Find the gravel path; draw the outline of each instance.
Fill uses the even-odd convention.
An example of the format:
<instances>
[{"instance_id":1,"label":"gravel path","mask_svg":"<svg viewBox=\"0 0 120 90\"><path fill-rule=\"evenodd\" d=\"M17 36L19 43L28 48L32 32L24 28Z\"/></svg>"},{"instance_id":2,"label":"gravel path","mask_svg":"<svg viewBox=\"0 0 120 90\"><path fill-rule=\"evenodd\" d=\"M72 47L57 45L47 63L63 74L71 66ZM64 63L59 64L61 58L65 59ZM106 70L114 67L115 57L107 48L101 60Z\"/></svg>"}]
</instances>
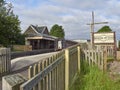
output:
<instances>
[{"instance_id":1,"label":"gravel path","mask_svg":"<svg viewBox=\"0 0 120 90\"><path fill-rule=\"evenodd\" d=\"M114 80L120 80L120 51L117 51L117 59L119 60L114 61L109 63L109 67L110 77Z\"/></svg>"},{"instance_id":2,"label":"gravel path","mask_svg":"<svg viewBox=\"0 0 120 90\"><path fill-rule=\"evenodd\" d=\"M109 70L109 74L113 81L114 79L116 81L120 80L120 61L114 61L110 63L109 66L110 67Z\"/></svg>"},{"instance_id":3,"label":"gravel path","mask_svg":"<svg viewBox=\"0 0 120 90\"><path fill-rule=\"evenodd\" d=\"M120 57L120 51L117 51L117 60L110 63L110 71L114 73L120 74L120 59L119 61Z\"/></svg>"},{"instance_id":4,"label":"gravel path","mask_svg":"<svg viewBox=\"0 0 120 90\"><path fill-rule=\"evenodd\" d=\"M114 61L110 63L110 72L116 73L120 74L120 61Z\"/></svg>"}]
</instances>

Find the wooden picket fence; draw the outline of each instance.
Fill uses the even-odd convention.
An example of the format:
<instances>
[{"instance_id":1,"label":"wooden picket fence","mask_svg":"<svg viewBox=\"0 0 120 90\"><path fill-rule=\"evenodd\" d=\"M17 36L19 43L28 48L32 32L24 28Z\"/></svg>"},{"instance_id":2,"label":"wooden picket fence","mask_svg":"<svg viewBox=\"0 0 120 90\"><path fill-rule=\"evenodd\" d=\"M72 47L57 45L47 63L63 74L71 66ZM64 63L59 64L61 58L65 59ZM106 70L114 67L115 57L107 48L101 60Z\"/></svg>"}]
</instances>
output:
<instances>
[{"instance_id":1,"label":"wooden picket fence","mask_svg":"<svg viewBox=\"0 0 120 90\"><path fill-rule=\"evenodd\" d=\"M20 88L20 90L69 90L69 88L72 84L74 80L74 76L75 77L77 72L80 71L80 64L81 60L86 60L89 64L90 65L97 65L101 70L105 71L107 68L107 60L109 53L113 53L112 50L108 50L107 48L101 49L91 49L89 48L85 49L81 49L79 45L75 45L77 46L73 46L66 49L53 56L34 65L29 67L28 74L28 78L29 80L21 85Z\"/></svg>"},{"instance_id":2,"label":"wooden picket fence","mask_svg":"<svg viewBox=\"0 0 120 90\"><path fill-rule=\"evenodd\" d=\"M73 46L62 51L55 55L40 62L39 63L29 67L28 73L29 77L28 75L29 80L21 85L20 88L20 90L69 90L69 86L74 82L72 82L77 72L80 71L80 46L78 45L74 46Z\"/></svg>"},{"instance_id":3,"label":"wooden picket fence","mask_svg":"<svg viewBox=\"0 0 120 90\"><path fill-rule=\"evenodd\" d=\"M90 65L96 65L100 68L99 69L103 70L103 71L107 69L107 51L105 50L99 50L91 49L87 49L89 50L84 50L85 57L84 60L86 60L89 64Z\"/></svg>"},{"instance_id":4,"label":"wooden picket fence","mask_svg":"<svg viewBox=\"0 0 120 90\"><path fill-rule=\"evenodd\" d=\"M105 70L107 70L107 62L110 60L108 59L115 60L116 60L116 50L114 46L112 45L103 45L105 46L101 45L102 46L99 45L92 48L91 47L89 44L88 48L82 48L82 49L84 56L84 60L86 60L89 64L90 65L97 65L100 69L104 71Z\"/></svg>"},{"instance_id":5,"label":"wooden picket fence","mask_svg":"<svg viewBox=\"0 0 120 90\"><path fill-rule=\"evenodd\" d=\"M11 68L11 53L10 48L0 48L0 77L4 75L9 73Z\"/></svg>"},{"instance_id":6,"label":"wooden picket fence","mask_svg":"<svg viewBox=\"0 0 120 90\"><path fill-rule=\"evenodd\" d=\"M101 50L99 51L103 50L101 51L106 50L107 54L107 58L111 58L115 60L116 59L117 51L115 46L113 45L97 45L96 48L96 50Z\"/></svg>"}]
</instances>

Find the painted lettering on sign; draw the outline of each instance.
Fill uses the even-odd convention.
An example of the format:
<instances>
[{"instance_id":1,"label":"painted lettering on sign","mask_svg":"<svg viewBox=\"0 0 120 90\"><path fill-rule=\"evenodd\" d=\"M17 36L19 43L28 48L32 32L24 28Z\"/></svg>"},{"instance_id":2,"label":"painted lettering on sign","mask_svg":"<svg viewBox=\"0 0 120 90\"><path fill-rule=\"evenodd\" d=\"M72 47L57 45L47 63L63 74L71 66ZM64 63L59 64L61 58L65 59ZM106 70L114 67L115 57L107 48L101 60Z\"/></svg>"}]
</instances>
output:
<instances>
[{"instance_id":1,"label":"painted lettering on sign","mask_svg":"<svg viewBox=\"0 0 120 90\"><path fill-rule=\"evenodd\" d=\"M102 43L114 43L114 33L94 33L94 42L95 44Z\"/></svg>"}]
</instances>

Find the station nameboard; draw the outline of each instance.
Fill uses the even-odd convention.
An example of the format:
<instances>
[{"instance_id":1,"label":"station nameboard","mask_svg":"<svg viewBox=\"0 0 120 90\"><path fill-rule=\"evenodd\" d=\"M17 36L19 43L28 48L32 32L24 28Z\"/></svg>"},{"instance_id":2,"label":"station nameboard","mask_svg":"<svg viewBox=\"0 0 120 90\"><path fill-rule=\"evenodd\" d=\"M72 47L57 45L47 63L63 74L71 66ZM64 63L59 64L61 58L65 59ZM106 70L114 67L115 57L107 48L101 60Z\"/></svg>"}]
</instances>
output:
<instances>
[{"instance_id":1,"label":"station nameboard","mask_svg":"<svg viewBox=\"0 0 120 90\"><path fill-rule=\"evenodd\" d=\"M115 42L115 32L112 32L108 33L96 33L92 34L95 36L93 36L94 38L93 39L93 43L96 44L114 44Z\"/></svg>"}]
</instances>

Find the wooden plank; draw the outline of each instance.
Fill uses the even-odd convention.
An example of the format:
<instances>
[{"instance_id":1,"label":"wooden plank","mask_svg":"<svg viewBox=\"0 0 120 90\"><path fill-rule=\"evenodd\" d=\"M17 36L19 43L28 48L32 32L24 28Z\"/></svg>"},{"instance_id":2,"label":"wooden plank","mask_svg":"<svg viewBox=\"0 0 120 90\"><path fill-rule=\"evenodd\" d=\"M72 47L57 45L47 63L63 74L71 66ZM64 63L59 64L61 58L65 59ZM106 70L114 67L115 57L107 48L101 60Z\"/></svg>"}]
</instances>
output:
<instances>
[{"instance_id":1,"label":"wooden plank","mask_svg":"<svg viewBox=\"0 0 120 90\"><path fill-rule=\"evenodd\" d=\"M29 66L28 71L28 79L31 79L33 75L32 74L31 72L34 72L32 70L32 66Z\"/></svg>"},{"instance_id":2,"label":"wooden plank","mask_svg":"<svg viewBox=\"0 0 120 90\"><path fill-rule=\"evenodd\" d=\"M101 70L103 70L104 66L104 52L105 51L101 52L101 59L102 65L101 66Z\"/></svg>"},{"instance_id":3,"label":"wooden plank","mask_svg":"<svg viewBox=\"0 0 120 90\"><path fill-rule=\"evenodd\" d=\"M51 90L54 90L54 68L51 72ZM51 62L54 62L54 57L52 55L51 60Z\"/></svg>"},{"instance_id":4,"label":"wooden plank","mask_svg":"<svg viewBox=\"0 0 120 90\"><path fill-rule=\"evenodd\" d=\"M33 69L33 78L38 72L37 64L34 64ZM38 90L38 84L34 86L33 89L34 90Z\"/></svg>"},{"instance_id":5,"label":"wooden plank","mask_svg":"<svg viewBox=\"0 0 120 90\"><path fill-rule=\"evenodd\" d=\"M107 52L105 47L104 54L104 58L103 63L104 61L103 66L103 70L106 71L107 69Z\"/></svg>"},{"instance_id":6,"label":"wooden plank","mask_svg":"<svg viewBox=\"0 0 120 90\"><path fill-rule=\"evenodd\" d=\"M8 74L9 70L8 66L9 64L9 49L6 49L6 53L7 51L6 56L6 71Z\"/></svg>"},{"instance_id":7,"label":"wooden plank","mask_svg":"<svg viewBox=\"0 0 120 90\"><path fill-rule=\"evenodd\" d=\"M97 66L97 51L94 51L95 59L95 63Z\"/></svg>"},{"instance_id":8,"label":"wooden plank","mask_svg":"<svg viewBox=\"0 0 120 90\"><path fill-rule=\"evenodd\" d=\"M53 90L56 90L56 74L55 69L57 68L54 68L53 73ZM55 61L56 60L56 56L55 54L53 58L55 58L53 60Z\"/></svg>"},{"instance_id":9,"label":"wooden plank","mask_svg":"<svg viewBox=\"0 0 120 90\"><path fill-rule=\"evenodd\" d=\"M40 90L45 90L46 86L45 88L45 77L47 76L43 77L42 82L42 89ZM45 64L47 62L43 61L42 66L42 72L43 70L44 72Z\"/></svg>"},{"instance_id":10,"label":"wooden plank","mask_svg":"<svg viewBox=\"0 0 120 90\"><path fill-rule=\"evenodd\" d=\"M64 56L62 56L60 57L50 65L47 67L42 71L32 78L23 84L22 84L20 88L22 89L20 90L30 90L41 80L47 75L48 75L49 71L50 72L58 66L56 65L58 65L64 60ZM42 90L43 90L43 89L42 88Z\"/></svg>"},{"instance_id":11,"label":"wooden plank","mask_svg":"<svg viewBox=\"0 0 120 90\"><path fill-rule=\"evenodd\" d=\"M2 76L10 72L11 68L10 55L11 51L10 53L10 48L0 48L0 76Z\"/></svg>"},{"instance_id":12,"label":"wooden plank","mask_svg":"<svg viewBox=\"0 0 120 90\"><path fill-rule=\"evenodd\" d=\"M4 53L3 49L1 49L2 57L2 76L4 72L4 55L3 51Z\"/></svg>"},{"instance_id":13,"label":"wooden plank","mask_svg":"<svg viewBox=\"0 0 120 90\"><path fill-rule=\"evenodd\" d=\"M58 74L58 70L59 64L56 68L56 90L58 90L58 81L59 79Z\"/></svg>"},{"instance_id":14,"label":"wooden plank","mask_svg":"<svg viewBox=\"0 0 120 90\"><path fill-rule=\"evenodd\" d=\"M41 66L41 62L39 62L38 65L38 73L40 73L41 69L40 64ZM41 81L39 81L38 86L38 90L42 89L41 88Z\"/></svg>"},{"instance_id":15,"label":"wooden plank","mask_svg":"<svg viewBox=\"0 0 120 90\"><path fill-rule=\"evenodd\" d=\"M48 89L51 90L51 72L49 72L48 77ZM48 58L48 62L49 60L48 65L52 64L51 63L51 58Z\"/></svg>"},{"instance_id":16,"label":"wooden plank","mask_svg":"<svg viewBox=\"0 0 120 90\"><path fill-rule=\"evenodd\" d=\"M65 52L65 90L69 90L69 49L66 49Z\"/></svg>"},{"instance_id":17,"label":"wooden plank","mask_svg":"<svg viewBox=\"0 0 120 90\"><path fill-rule=\"evenodd\" d=\"M77 47L78 51L78 56L77 54L78 58L78 70L80 73L80 46Z\"/></svg>"},{"instance_id":18,"label":"wooden plank","mask_svg":"<svg viewBox=\"0 0 120 90\"><path fill-rule=\"evenodd\" d=\"M8 62L8 69L9 71L7 72L11 72L11 52L10 48L8 49L9 53L8 52L9 56L8 59L9 57Z\"/></svg>"},{"instance_id":19,"label":"wooden plank","mask_svg":"<svg viewBox=\"0 0 120 90\"><path fill-rule=\"evenodd\" d=\"M100 54L99 50L97 55L98 65L99 69L101 67L100 62Z\"/></svg>"},{"instance_id":20,"label":"wooden plank","mask_svg":"<svg viewBox=\"0 0 120 90\"><path fill-rule=\"evenodd\" d=\"M48 81L49 73L46 77L46 90L48 90ZM48 62L49 59L47 59L46 62L46 67L49 65Z\"/></svg>"},{"instance_id":21,"label":"wooden plank","mask_svg":"<svg viewBox=\"0 0 120 90\"><path fill-rule=\"evenodd\" d=\"M5 54L4 59L4 73L7 73L7 61L6 63L7 57L7 49L4 49L4 56Z\"/></svg>"},{"instance_id":22,"label":"wooden plank","mask_svg":"<svg viewBox=\"0 0 120 90\"><path fill-rule=\"evenodd\" d=\"M91 63L91 57L90 53L91 53L89 49L88 55L89 61L89 66Z\"/></svg>"}]
</instances>

